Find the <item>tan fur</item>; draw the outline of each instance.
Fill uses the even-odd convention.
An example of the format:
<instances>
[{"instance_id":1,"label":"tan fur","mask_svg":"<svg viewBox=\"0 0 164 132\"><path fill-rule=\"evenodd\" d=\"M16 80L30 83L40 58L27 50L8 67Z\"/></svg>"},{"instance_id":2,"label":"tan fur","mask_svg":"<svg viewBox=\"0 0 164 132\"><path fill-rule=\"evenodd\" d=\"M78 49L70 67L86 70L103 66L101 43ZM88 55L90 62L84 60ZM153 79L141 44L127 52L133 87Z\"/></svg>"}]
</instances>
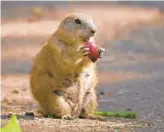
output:
<instances>
[{"instance_id":1,"label":"tan fur","mask_svg":"<svg viewBox=\"0 0 164 132\"><path fill-rule=\"evenodd\" d=\"M39 102L40 106L44 109L45 113L56 114L54 115L58 117L62 117L67 115L87 118L95 112L97 105L97 101L95 88L97 83L96 70L95 72L96 64L92 62L87 56L83 56L78 50L79 46L83 45L83 41L93 37L89 31L93 29L96 30L95 26L92 22L92 17L82 14L72 14L67 17L62 21L57 30L48 40L45 44L41 51L38 53L33 62L31 73L30 81L32 94L34 95L35 99ZM83 22L81 25L73 25L74 20L78 18ZM61 92L62 95L57 95L56 92L57 91ZM68 24L70 29L67 29Z\"/></svg>"}]
</instances>

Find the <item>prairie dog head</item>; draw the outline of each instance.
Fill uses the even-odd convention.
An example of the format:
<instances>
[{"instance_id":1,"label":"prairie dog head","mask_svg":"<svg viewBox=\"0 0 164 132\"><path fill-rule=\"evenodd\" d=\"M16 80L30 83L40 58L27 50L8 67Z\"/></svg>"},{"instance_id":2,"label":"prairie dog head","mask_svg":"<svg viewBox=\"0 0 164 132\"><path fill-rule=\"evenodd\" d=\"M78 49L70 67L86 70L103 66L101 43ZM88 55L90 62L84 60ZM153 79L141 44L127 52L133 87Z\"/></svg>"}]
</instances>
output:
<instances>
[{"instance_id":1,"label":"prairie dog head","mask_svg":"<svg viewBox=\"0 0 164 132\"><path fill-rule=\"evenodd\" d=\"M60 36L60 37L64 37L65 39L68 38L71 42L71 40L74 41L86 42L90 40L95 34L97 30L97 28L93 21L91 16L84 14L77 13L75 14L68 15L64 20L63 19L59 27L59 30L62 29Z\"/></svg>"}]
</instances>

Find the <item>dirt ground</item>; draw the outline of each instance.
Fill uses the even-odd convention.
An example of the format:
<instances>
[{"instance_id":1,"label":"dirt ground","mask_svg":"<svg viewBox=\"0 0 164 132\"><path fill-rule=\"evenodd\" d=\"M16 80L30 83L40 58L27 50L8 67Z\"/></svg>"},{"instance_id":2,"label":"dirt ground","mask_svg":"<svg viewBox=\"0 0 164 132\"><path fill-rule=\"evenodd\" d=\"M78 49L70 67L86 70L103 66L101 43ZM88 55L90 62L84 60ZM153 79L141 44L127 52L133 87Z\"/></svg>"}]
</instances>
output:
<instances>
[{"instance_id":1,"label":"dirt ground","mask_svg":"<svg viewBox=\"0 0 164 132\"><path fill-rule=\"evenodd\" d=\"M150 9L126 7L110 7L95 6L77 7L77 6L72 9L58 10L54 10L55 14L52 14L53 10L44 12L44 17L39 19L33 14L29 17L28 15L20 18L2 19L1 29L1 41L2 53L1 62L2 66L1 81L2 90L1 97L1 115L2 127L7 123L10 114L14 113L19 115L19 121L24 132L66 132L77 132L81 131L86 132L118 132L149 131L157 130L151 123L139 118L135 119L110 118L107 122L99 121L95 121L82 119L78 119L71 121L56 119L46 118L35 116L27 116L25 112L35 112L38 107L30 92L29 85L29 75L32 59L40 49L46 39L56 30L61 19L63 17L67 14L73 11L86 13L92 15L99 30L96 36L97 43L103 46L107 49L107 52L102 60L98 63L99 73L99 81L97 93L99 98L98 102L102 101L100 94L103 89L105 92L105 97L103 97L104 102L100 103L99 109L113 110L117 109L118 104L114 106L113 102L109 103L110 109L108 109L108 102L105 104L106 94L108 100L119 99L119 95L116 95L115 90L117 90L120 86L113 86L114 85L118 83L123 83L127 81L131 82L134 80L151 78L150 74L146 73L140 73L139 70L134 71L128 70L139 61L142 63L148 60L152 62L158 61L163 62L163 55L146 54L144 49L144 54L140 53L122 52L120 50L113 48L113 42L120 40L125 37L126 38L134 31L148 25L163 25L163 13L157 9L151 8ZM118 67L123 68L122 71L115 69ZM132 95L128 96L130 101L133 99ZM137 114L142 110L136 108ZM125 66L130 67L127 71ZM162 119L158 123L164 122ZM161 131L163 126L158 129ZM110 90L107 88L112 86ZM125 108L121 104L120 107ZM22 12L26 9L21 9ZM133 105L133 102L129 103ZM163 78L162 73L161 78ZM145 108L146 110L150 108Z\"/></svg>"}]
</instances>

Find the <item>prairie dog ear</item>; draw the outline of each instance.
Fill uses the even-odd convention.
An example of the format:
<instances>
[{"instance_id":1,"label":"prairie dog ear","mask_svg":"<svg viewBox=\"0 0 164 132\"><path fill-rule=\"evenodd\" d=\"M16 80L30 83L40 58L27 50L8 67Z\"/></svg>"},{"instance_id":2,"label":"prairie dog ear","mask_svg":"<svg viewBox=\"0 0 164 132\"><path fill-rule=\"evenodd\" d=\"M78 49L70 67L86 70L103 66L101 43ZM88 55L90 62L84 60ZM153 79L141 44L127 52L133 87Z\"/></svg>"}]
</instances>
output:
<instances>
[{"instance_id":1,"label":"prairie dog ear","mask_svg":"<svg viewBox=\"0 0 164 132\"><path fill-rule=\"evenodd\" d=\"M72 24L73 23L73 19L70 17L66 17L63 21L63 25L65 28L69 28Z\"/></svg>"}]
</instances>

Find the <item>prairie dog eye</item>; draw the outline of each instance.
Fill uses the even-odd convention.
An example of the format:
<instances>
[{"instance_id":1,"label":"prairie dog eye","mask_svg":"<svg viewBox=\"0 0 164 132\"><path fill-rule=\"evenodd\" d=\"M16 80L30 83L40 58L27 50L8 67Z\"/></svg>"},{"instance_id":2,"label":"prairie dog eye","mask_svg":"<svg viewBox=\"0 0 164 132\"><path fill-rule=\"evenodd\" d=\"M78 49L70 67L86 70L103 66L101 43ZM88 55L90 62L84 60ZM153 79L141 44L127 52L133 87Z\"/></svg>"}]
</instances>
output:
<instances>
[{"instance_id":1,"label":"prairie dog eye","mask_svg":"<svg viewBox=\"0 0 164 132\"><path fill-rule=\"evenodd\" d=\"M75 23L77 24L81 24L81 21L79 19L75 19Z\"/></svg>"}]
</instances>

